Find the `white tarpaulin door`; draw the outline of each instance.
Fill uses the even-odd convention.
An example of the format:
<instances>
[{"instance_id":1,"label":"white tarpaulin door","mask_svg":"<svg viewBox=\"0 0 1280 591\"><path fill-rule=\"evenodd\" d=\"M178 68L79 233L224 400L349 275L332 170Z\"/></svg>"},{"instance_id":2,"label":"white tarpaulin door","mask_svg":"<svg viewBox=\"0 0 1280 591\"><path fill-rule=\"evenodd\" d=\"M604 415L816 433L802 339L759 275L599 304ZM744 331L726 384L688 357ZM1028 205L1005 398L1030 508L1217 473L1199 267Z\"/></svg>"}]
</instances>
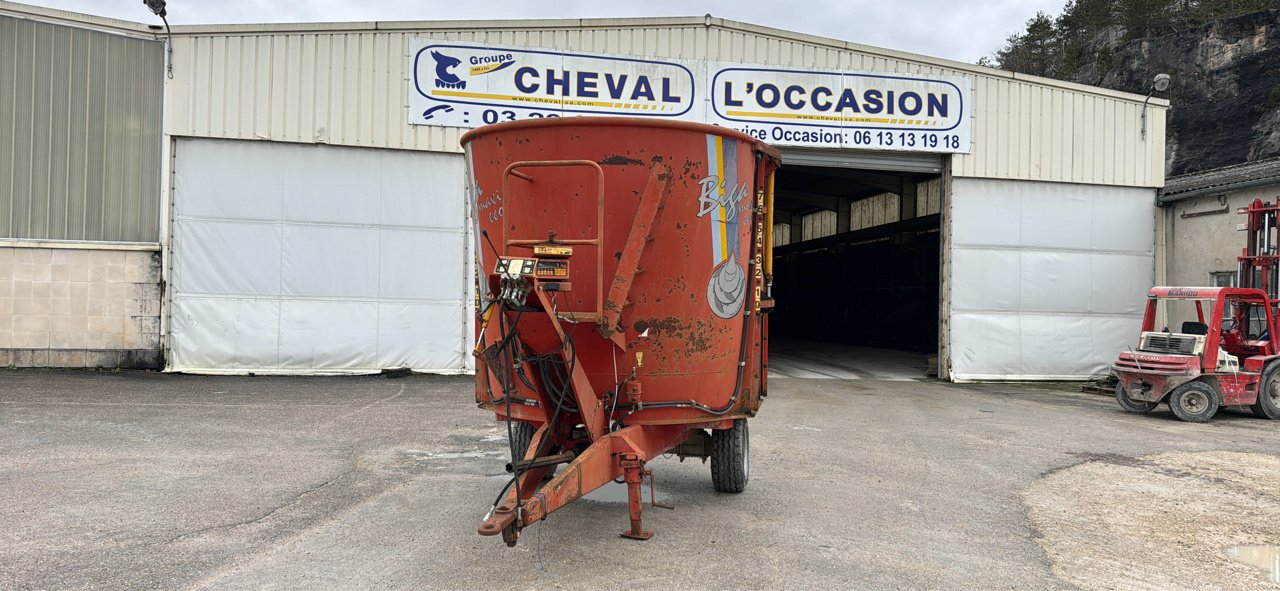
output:
<instances>
[{"instance_id":1,"label":"white tarpaulin door","mask_svg":"<svg viewBox=\"0 0 1280 591\"><path fill-rule=\"evenodd\" d=\"M1052 183L956 178L952 181L950 261L950 342L951 378L959 381L997 379L1072 379L1104 374L1121 349L1136 338L1154 269L1154 189Z\"/></svg>"},{"instance_id":2,"label":"white tarpaulin door","mask_svg":"<svg viewBox=\"0 0 1280 591\"><path fill-rule=\"evenodd\" d=\"M280 143L195 139L180 139L175 147L171 258L169 368L197 372L353 372L405 367L423 371L451 372L465 370L467 292L463 159L462 155Z\"/></svg>"}]
</instances>

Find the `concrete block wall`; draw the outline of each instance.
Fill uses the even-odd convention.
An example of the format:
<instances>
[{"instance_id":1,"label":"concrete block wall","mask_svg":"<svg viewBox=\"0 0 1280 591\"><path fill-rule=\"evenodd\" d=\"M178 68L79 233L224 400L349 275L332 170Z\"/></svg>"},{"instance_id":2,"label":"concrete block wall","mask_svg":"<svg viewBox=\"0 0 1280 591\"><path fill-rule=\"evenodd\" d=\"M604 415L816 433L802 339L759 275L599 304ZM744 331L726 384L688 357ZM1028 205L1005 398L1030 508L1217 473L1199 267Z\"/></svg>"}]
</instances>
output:
<instances>
[{"instance_id":1,"label":"concrete block wall","mask_svg":"<svg viewBox=\"0 0 1280 591\"><path fill-rule=\"evenodd\" d=\"M35 367L80 367L159 368L163 366L160 340L161 258L159 251L0 247L0 366Z\"/></svg>"}]
</instances>

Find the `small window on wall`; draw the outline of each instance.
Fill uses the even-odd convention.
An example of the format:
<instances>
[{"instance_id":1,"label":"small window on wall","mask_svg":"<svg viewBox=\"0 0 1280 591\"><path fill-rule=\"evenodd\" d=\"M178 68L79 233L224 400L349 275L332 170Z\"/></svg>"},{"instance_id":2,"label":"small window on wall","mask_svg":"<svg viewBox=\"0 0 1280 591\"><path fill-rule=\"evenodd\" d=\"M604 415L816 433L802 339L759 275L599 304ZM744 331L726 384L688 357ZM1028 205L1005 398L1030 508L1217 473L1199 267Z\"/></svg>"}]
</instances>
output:
<instances>
[{"instance_id":1,"label":"small window on wall","mask_svg":"<svg viewBox=\"0 0 1280 591\"><path fill-rule=\"evenodd\" d=\"M1222 271L1218 272L1209 272L1209 285L1213 287L1236 287L1236 272L1232 271ZM1232 318L1234 314L1233 309L1234 304L1228 301L1224 307L1223 312L1223 319L1226 320Z\"/></svg>"},{"instance_id":2,"label":"small window on wall","mask_svg":"<svg viewBox=\"0 0 1280 591\"><path fill-rule=\"evenodd\" d=\"M1209 285L1213 287L1236 287L1236 272L1232 271L1222 271L1218 272L1211 272L1209 275Z\"/></svg>"}]
</instances>

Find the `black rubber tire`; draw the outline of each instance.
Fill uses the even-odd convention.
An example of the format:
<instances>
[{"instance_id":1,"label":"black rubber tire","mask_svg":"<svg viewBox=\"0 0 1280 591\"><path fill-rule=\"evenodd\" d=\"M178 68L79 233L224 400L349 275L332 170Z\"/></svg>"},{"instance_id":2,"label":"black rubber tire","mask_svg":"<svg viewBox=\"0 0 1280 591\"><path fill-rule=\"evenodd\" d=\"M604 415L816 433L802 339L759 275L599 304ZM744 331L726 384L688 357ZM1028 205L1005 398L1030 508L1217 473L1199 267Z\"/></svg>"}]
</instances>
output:
<instances>
[{"instance_id":1,"label":"black rubber tire","mask_svg":"<svg viewBox=\"0 0 1280 591\"><path fill-rule=\"evenodd\" d=\"M537 428L535 424L523 421L513 421L512 426L512 441L513 461L517 462L524 459L526 453L531 443Z\"/></svg>"},{"instance_id":2,"label":"black rubber tire","mask_svg":"<svg viewBox=\"0 0 1280 591\"><path fill-rule=\"evenodd\" d=\"M747 419L735 419L732 429L712 430L712 439L711 468L713 485L716 491L727 493L740 493L745 490L749 477L749 435Z\"/></svg>"},{"instance_id":3,"label":"black rubber tire","mask_svg":"<svg viewBox=\"0 0 1280 591\"><path fill-rule=\"evenodd\" d=\"M1264 369L1258 387L1257 400L1251 407L1253 414L1260 417L1273 420L1280 419L1280 363L1272 363Z\"/></svg>"},{"instance_id":4,"label":"black rubber tire","mask_svg":"<svg viewBox=\"0 0 1280 591\"><path fill-rule=\"evenodd\" d=\"M1209 384L1199 381L1193 381L1184 384L1173 390L1169 395L1169 406L1176 416L1183 421L1197 423L1207 422L1216 414L1221 404L1221 398L1217 390Z\"/></svg>"},{"instance_id":5,"label":"black rubber tire","mask_svg":"<svg viewBox=\"0 0 1280 591\"><path fill-rule=\"evenodd\" d=\"M1117 383L1115 390L1115 395L1118 402L1122 409L1128 412L1139 413L1149 413L1158 406L1158 402L1141 401L1132 399L1128 395L1123 383Z\"/></svg>"}]
</instances>

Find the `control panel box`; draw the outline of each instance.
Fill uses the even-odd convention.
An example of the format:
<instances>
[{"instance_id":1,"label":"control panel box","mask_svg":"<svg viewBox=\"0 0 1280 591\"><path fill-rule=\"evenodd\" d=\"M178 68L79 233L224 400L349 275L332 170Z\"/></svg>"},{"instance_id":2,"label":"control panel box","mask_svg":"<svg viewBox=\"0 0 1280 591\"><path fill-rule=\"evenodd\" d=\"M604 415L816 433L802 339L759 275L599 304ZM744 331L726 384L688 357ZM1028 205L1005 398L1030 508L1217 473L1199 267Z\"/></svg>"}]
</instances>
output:
<instances>
[{"instance_id":1,"label":"control panel box","mask_svg":"<svg viewBox=\"0 0 1280 591\"><path fill-rule=\"evenodd\" d=\"M537 259L508 258L499 258L494 273L495 275L506 276L522 276L529 277L534 276L534 274L537 263Z\"/></svg>"},{"instance_id":2,"label":"control panel box","mask_svg":"<svg viewBox=\"0 0 1280 591\"><path fill-rule=\"evenodd\" d=\"M563 281L569 279L569 260L560 258L537 259L515 258L500 258L495 266L494 275L509 277L530 277L546 281Z\"/></svg>"}]
</instances>

